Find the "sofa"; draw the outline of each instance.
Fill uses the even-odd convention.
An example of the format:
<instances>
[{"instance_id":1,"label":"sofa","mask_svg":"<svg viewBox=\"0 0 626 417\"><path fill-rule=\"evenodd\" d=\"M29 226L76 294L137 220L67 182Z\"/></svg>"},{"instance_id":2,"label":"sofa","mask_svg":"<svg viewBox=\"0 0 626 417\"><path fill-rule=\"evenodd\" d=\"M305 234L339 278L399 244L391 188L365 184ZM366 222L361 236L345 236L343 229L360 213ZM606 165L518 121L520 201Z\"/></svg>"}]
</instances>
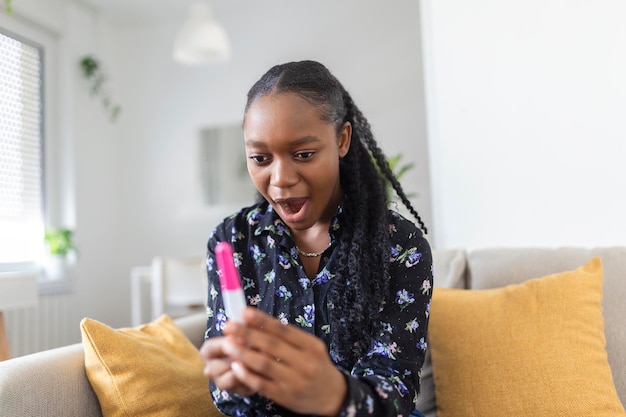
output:
<instances>
[{"instance_id":1,"label":"sofa","mask_svg":"<svg viewBox=\"0 0 626 417\"><path fill-rule=\"evenodd\" d=\"M486 294L492 300L501 296L500 290L507 289L507 298L527 282L543 282L545 277L580 268L593 258L600 257L603 273L601 309L603 332L594 332L594 337L606 345L592 366L602 367L602 353L606 359L611 386L592 387L584 390L601 389L613 402L611 411L589 415L623 416L620 406L626 402L626 273L626 247L581 248L561 247L557 248L502 248L467 250L457 249L435 251L433 265L435 285L431 315L431 331L436 331L440 340L446 340L446 323L441 325L432 320L435 314L444 314L443 303L435 296L448 290L454 301L468 294ZM83 345L79 343L0 362L0 416L78 416L82 417L103 416L99 402L86 374ZM447 409L439 409L439 415L462 417L454 414L449 405L463 401L457 395L464 387L454 387L454 381L447 380L437 371L451 365L453 371L463 366L453 362L455 354L442 355L438 352L448 347L429 339L429 349L422 375L421 393L418 399L418 408L428 417L435 417L444 397ZM206 316L201 313L174 320L176 324L197 348L202 344ZM502 369L498 380L486 381L499 390L503 381L515 380L517 376ZM560 302L568 298L566 291L557 290L558 294L546 294ZM461 415L477 415L471 399L463 406L468 412ZM481 370L470 369L472 381L479 385ZM540 378L557 378L548 364ZM601 378L591 367L587 378L590 384ZM580 361L572 372L587 372L585 361ZM562 350L559 354L566 363L574 354ZM563 390L572 389L575 384L564 380ZM488 323L472 330L471 334L490 327ZM549 344L547 340L533 340L533 345ZM500 340L510 337L506 331L500 331ZM576 415L557 411L550 416ZM453 334L452 343L462 337ZM549 394L559 396L560 388ZM438 389L452 386L448 392ZM480 356L478 352L473 352L471 357ZM548 314L544 322L551 321ZM523 360L523 366L530 365ZM499 415L506 416L504 411Z\"/></svg>"}]
</instances>

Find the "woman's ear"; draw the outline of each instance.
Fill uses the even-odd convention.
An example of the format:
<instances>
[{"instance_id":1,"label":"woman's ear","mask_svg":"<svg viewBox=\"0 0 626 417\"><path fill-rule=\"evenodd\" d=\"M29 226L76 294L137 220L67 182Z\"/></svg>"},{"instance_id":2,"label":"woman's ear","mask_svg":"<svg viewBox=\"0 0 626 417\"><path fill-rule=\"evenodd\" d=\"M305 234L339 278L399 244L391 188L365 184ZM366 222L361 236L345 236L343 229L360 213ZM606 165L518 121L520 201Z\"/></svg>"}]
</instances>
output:
<instances>
[{"instance_id":1,"label":"woman's ear","mask_svg":"<svg viewBox=\"0 0 626 417\"><path fill-rule=\"evenodd\" d=\"M352 131L352 127L350 122L346 121L342 126L339 133L338 142L338 153L340 158L343 158L348 152L350 147Z\"/></svg>"}]
</instances>

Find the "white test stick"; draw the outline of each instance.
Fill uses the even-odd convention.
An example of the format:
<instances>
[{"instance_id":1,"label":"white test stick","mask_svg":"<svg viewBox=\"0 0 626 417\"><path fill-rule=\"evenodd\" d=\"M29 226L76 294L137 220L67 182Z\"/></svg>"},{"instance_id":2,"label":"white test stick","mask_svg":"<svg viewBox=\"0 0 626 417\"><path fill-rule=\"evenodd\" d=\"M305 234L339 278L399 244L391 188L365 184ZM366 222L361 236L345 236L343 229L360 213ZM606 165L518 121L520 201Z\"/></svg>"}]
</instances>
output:
<instances>
[{"instance_id":1,"label":"white test stick","mask_svg":"<svg viewBox=\"0 0 626 417\"><path fill-rule=\"evenodd\" d=\"M242 314L247 304L244 292L241 285L239 274L234 264L233 251L231 245L227 242L219 242L215 248L216 259L219 272L222 295L227 317L231 320L243 323Z\"/></svg>"}]
</instances>

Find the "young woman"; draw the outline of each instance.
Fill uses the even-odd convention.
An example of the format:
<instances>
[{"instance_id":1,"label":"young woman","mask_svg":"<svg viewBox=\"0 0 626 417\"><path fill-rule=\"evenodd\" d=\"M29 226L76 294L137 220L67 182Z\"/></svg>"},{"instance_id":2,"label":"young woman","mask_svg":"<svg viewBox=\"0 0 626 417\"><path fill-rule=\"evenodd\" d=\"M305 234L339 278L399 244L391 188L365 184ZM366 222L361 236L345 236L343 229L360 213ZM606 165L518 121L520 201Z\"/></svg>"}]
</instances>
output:
<instances>
[{"instance_id":1,"label":"young woman","mask_svg":"<svg viewBox=\"0 0 626 417\"><path fill-rule=\"evenodd\" d=\"M390 170L366 120L341 84L323 65L311 60L274 66L250 89L244 115L244 139L249 174L261 197L260 202L225 219L209 236L207 262L209 289L206 340L201 351L215 404L225 414L235 416L407 416L414 410L425 351L432 282L430 247L418 226L388 208L384 175L425 233L425 226ZM244 312L244 324L226 321L214 253L215 245L221 241L231 242L249 306Z\"/></svg>"}]
</instances>

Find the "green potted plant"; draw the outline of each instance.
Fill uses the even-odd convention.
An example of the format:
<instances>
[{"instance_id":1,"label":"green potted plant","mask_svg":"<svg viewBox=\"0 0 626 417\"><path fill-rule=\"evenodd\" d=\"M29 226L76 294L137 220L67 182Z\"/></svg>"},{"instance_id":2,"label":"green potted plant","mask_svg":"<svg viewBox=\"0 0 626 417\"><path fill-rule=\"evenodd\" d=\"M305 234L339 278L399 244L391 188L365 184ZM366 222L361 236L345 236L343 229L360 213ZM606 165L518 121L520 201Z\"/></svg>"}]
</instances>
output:
<instances>
[{"instance_id":1,"label":"green potted plant","mask_svg":"<svg viewBox=\"0 0 626 417\"><path fill-rule=\"evenodd\" d=\"M415 164L413 162L401 164L402 154L396 154L396 155L387 157L387 162L392 172L395 176L398 181L409 171L414 168ZM385 183L385 190L387 199L390 203L395 204L395 192L391 183L382 173L377 165L378 171ZM407 198L411 198L415 197L415 193L407 193Z\"/></svg>"},{"instance_id":2,"label":"green potted plant","mask_svg":"<svg viewBox=\"0 0 626 417\"><path fill-rule=\"evenodd\" d=\"M47 255L44 264L45 275L48 279L53 280L68 278L72 266L75 260L76 250L73 241L73 231L68 228L50 228L45 231L44 240L47 251Z\"/></svg>"}]
</instances>

